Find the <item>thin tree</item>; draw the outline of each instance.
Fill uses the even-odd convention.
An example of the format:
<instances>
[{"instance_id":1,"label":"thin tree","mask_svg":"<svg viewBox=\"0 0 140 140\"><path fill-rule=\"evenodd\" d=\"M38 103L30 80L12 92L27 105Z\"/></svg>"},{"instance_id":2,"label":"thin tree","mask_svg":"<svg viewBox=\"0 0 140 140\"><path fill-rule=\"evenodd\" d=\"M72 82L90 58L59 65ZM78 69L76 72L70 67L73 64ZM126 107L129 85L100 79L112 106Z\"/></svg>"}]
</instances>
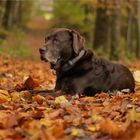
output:
<instances>
[{"instance_id":1,"label":"thin tree","mask_svg":"<svg viewBox=\"0 0 140 140\"><path fill-rule=\"evenodd\" d=\"M125 53L127 57L129 57L131 49L132 41L132 31L133 17L132 12L130 8L128 8L128 20L127 33L126 44Z\"/></svg>"},{"instance_id":2,"label":"thin tree","mask_svg":"<svg viewBox=\"0 0 140 140\"><path fill-rule=\"evenodd\" d=\"M99 7L97 7L96 16L95 23L94 38L93 45L93 49L100 49L106 51L104 52L108 52L108 51L110 40L109 33L110 35L110 17L111 16L107 15L107 10L108 10L106 5L106 1L99 0L98 3L99 1ZM100 4L103 5L105 6L100 6Z\"/></svg>"},{"instance_id":3,"label":"thin tree","mask_svg":"<svg viewBox=\"0 0 140 140\"><path fill-rule=\"evenodd\" d=\"M120 0L114 0L114 3L115 7L112 11L111 22L111 43L110 58L112 60L118 60L119 58L119 45L120 41L121 29L121 12L120 8L121 8Z\"/></svg>"},{"instance_id":4,"label":"thin tree","mask_svg":"<svg viewBox=\"0 0 140 140\"><path fill-rule=\"evenodd\" d=\"M5 29L7 29L11 26L12 22L12 12L13 6L15 1L7 0L6 0L5 7L5 12L4 12L2 24Z\"/></svg>"},{"instance_id":5,"label":"thin tree","mask_svg":"<svg viewBox=\"0 0 140 140\"><path fill-rule=\"evenodd\" d=\"M137 26L136 24L137 28L137 44L136 55L139 60L140 58L140 0L137 0L136 6L137 8L136 7L137 11Z\"/></svg>"}]
</instances>

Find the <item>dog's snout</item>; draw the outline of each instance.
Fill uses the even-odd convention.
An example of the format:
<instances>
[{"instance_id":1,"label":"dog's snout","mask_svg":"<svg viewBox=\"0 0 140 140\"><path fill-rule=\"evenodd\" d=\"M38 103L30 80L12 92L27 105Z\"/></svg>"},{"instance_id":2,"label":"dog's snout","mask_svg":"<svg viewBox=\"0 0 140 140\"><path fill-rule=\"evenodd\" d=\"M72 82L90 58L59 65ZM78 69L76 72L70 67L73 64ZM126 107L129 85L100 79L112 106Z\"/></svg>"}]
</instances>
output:
<instances>
[{"instance_id":1,"label":"dog's snout","mask_svg":"<svg viewBox=\"0 0 140 140\"><path fill-rule=\"evenodd\" d=\"M52 59L51 62L52 64L56 64L57 63L57 59Z\"/></svg>"},{"instance_id":2,"label":"dog's snout","mask_svg":"<svg viewBox=\"0 0 140 140\"><path fill-rule=\"evenodd\" d=\"M41 53L45 52L46 48L44 47L40 48L39 49L40 54Z\"/></svg>"}]
</instances>

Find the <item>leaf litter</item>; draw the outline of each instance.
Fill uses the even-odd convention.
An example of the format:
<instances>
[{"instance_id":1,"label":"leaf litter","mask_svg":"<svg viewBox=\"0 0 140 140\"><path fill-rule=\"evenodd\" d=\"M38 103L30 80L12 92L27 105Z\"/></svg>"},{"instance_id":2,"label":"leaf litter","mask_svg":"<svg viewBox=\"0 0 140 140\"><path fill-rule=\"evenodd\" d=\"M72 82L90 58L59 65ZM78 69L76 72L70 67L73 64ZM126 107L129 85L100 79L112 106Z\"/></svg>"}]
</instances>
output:
<instances>
[{"instance_id":1,"label":"leaf litter","mask_svg":"<svg viewBox=\"0 0 140 140\"><path fill-rule=\"evenodd\" d=\"M86 139L84 140L101 139L106 140L111 139L115 140L130 139L135 140L140 139L140 82L139 77L140 73L138 69L140 69L139 64L136 66L131 65L131 69L133 69L136 82L136 93L124 94L123 93L114 95L105 93L97 94L93 97L83 97L79 98L75 96L75 97L61 95L61 90L59 96L55 98L50 95L43 96L31 94L28 90L46 90L54 88L56 79L54 71L50 69L49 64L38 62L19 60L12 59L8 57L1 56L0 59L0 127L0 139L29 139L33 140L44 139L48 139L52 140L59 139L77 140Z\"/></svg>"}]
</instances>

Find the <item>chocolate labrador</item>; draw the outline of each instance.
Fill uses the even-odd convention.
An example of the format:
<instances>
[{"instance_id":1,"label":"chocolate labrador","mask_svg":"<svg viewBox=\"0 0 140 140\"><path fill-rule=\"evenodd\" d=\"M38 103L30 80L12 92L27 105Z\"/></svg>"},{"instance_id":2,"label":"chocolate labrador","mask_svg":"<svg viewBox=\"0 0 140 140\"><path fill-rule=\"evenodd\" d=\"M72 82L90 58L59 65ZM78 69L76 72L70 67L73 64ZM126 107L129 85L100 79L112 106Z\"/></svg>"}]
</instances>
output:
<instances>
[{"instance_id":1,"label":"chocolate labrador","mask_svg":"<svg viewBox=\"0 0 140 140\"><path fill-rule=\"evenodd\" d=\"M54 30L45 37L45 42L43 47L39 49L41 58L41 60L48 62L51 64L51 68L56 70L56 74L57 78L56 83L55 90L61 90L72 95L78 93L78 94L93 95L96 93L105 92L112 92L118 90L122 90L126 89L130 92L134 92L135 84L134 79L132 74L127 67L124 66L120 64L116 64L103 59L97 56L92 52L91 51L84 48L84 39L77 31L65 28L59 28Z\"/></svg>"}]
</instances>

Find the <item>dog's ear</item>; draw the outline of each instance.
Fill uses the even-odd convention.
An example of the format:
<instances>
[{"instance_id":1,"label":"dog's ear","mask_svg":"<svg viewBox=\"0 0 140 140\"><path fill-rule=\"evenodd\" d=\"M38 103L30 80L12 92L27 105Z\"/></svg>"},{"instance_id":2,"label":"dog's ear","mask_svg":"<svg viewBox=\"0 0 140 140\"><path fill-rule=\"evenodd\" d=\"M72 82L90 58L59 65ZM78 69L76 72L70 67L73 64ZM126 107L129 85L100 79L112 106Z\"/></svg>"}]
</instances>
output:
<instances>
[{"instance_id":1,"label":"dog's ear","mask_svg":"<svg viewBox=\"0 0 140 140\"><path fill-rule=\"evenodd\" d=\"M73 49L76 54L80 54L78 53L83 49L85 40L84 37L81 36L80 33L76 32L78 31L73 30L71 31L73 38Z\"/></svg>"}]
</instances>

